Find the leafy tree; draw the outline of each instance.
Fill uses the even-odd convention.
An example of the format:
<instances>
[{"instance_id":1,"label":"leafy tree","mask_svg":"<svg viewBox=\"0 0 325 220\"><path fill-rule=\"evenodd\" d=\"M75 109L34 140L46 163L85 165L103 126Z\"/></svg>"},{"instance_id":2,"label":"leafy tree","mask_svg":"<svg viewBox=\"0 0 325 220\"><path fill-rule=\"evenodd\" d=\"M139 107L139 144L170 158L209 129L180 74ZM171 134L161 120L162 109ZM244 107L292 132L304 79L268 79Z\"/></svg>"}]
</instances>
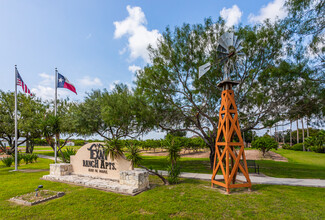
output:
<instances>
[{"instance_id":1,"label":"leafy tree","mask_svg":"<svg viewBox=\"0 0 325 220\"><path fill-rule=\"evenodd\" d=\"M17 113L18 131L17 135L18 141L17 146L26 143L26 152L29 153L33 152L34 139L41 136L40 126L41 126L40 120L45 112L47 107L41 102L41 100L33 96L34 97L27 96L21 93L18 93L17 98L18 98L17 103ZM15 127L14 98L14 92L4 92L0 90L0 144L3 148L5 146L1 140L7 141L10 148L9 152L10 154L14 152L15 144ZM18 139L25 136L25 139L20 141Z\"/></svg>"},{"instance_id":2,"label":"leafy tree","mask_svg":"<svg viewBox=\"0 0 325 220\"><path fill-rule=\"evenodd\" d=\"M69 102L69 100L59 100L58 103L57 116L54 116L53 112L49 111L45 114L44 114L41 125L42 136L43 136L50 147L55 151L55 136L58 143L56 143L58 147L56 152L60 152L63 161L66 161L63 153L62 149L67 143L73 135L77 134L77 131L75 121L75 115L74 115L76 107L76 103ZM63 143L59 145L60 141L60 135L65 136Z\"/></svg>"},{"instance_id":3,"label":"leafy tree","mask_svg":"<svg viewBox=\"0 0 325 220\"><path fill-rule=\"evenodd\" d=\"M265 135L261 137L257 137L252 143L252 147L258 149L263 152L263 158L265 155L265 153L272 149L277 149L278 147L278 143L271 137L267 135Z\"/></svg>"},{"instance_id":4,"label":"leafy tree","mask_svg":"<svg viewBox=\"0 0 325 220\"><path fill-rule=\"evenodd\" d=\"M168 27L159 41L157 49L149 48L152 64L137 73L137 93L145 97L154 117L155 127L168 131L189 131L201 137L210 149L210 162L213 167L215 141L217 133L218 111L220 100L221 89L215 86L222 80L222 66L217 57L216 51L218 38L225 32L224 22L220 21L214 23L208 18L204 24L193 25L185 24L181 27L176 27L173 33ZM282 26L277 23L273 24L267 22L262 25L254 27L240 27L235 35L243 39L243 51L245 55L244 62L230 74L233 79L239 79L240 83L235 90L235 94L242 131L249 130L257 126L261 129L269 127L284 117L280 112L290 108L288 99L296 95L295 84L286 80L291 76L285 73L278 74L280 60L282 53L283 43L286 39ZM216 63L208 73L198 80L198 67L209 61Z\"/></svg>"},{"instance_id":5,"label":"leafy tree","mask_svg":"<svg viewBox=\"0 0 325 220\"><path fill-rule=\"evenodd\" d=\"M325 132L324 130L320 130L315 136L311 136L307 138L306 137L305 143L307 147L311 150L315 152L321 153L325 153Z\"/></svg>"},{"instance_id":6,"label":"leafy tree","mask_svg":"<svg viewBox=\"0 0 325 220\"><path fill-rule=\"evenodd\" d=\"M134 138L148 131L148 124L146 122L150 117L150 113L147 111L146 104L142 98L133 94L127 87L126 85L118 84L110 93L106 90L102 91L97 90L92 92L86 97L84 102L79 104L75 109L75 121L79 135L89 135L98 134L106 140L118 140L123 137L127 137Z\"/></svg>"},{"instance_id":7,"label":"leafy tree","mask_svg":"<svg viewBox=\"0 0 325 220\"><path fill-rule=\"evenodd\" d=\"M325 69L323 63L325 60L325 55L324 57L325 49L324 45L325 37L324 33L325 25L325 5L324 1L306 0L287 0L286 5L289 12L287 17L284 21L284 24L293 36L296 42L298 37L306 46L306 39L310 38L311 40L307 46L316 55L316 59L318 62L313 66L322 71ZM325 78L324 73L318 79L324 82Z\"/></svg>"}]
</instances>

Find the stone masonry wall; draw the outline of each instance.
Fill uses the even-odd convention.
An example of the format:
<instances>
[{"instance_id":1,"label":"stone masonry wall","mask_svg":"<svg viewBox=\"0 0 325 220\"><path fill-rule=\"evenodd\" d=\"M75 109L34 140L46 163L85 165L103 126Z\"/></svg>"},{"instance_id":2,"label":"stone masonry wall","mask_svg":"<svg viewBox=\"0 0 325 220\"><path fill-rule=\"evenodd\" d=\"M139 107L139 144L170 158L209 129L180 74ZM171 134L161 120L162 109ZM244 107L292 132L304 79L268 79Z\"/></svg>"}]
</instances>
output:
<instances>
[{"instance_id":1,"label":"stone masonry wall","mask_svg":"<svg viewBox=\"0 0 325 220\"><path fill-rule=\"evenodd\" d=\"M137 188L141 190L148 189L149 187L149 174L147 171L143 170L132 170L130 171L121 171L120 174L120 184L125 185L132 186Z\"/></svg>"},{"instance_id":2,"label":"stone masonry wall","mask_svg":"<svg viewBox=\"0 0 325 220\"><path fill-rule=\"evenodd\" d=\"M50 164L50 175L57 176L63 176L72 174L73 171L72 166L71 164L67 163L60 163L56 164Z\"/></svg>"}]
</instances>

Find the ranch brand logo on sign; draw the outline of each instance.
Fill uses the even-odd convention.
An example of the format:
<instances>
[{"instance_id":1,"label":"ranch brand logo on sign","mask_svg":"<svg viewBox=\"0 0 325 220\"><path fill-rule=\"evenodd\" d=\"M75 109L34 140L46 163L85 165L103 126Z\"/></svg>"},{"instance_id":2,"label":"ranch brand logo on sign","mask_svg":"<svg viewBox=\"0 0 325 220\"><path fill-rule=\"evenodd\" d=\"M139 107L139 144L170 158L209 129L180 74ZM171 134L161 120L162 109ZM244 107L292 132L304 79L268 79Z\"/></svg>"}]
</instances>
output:
<instances>
[{"instance_id":1,"label":"ranch brand logo on sign","mask_svg":"<svg viewBox=\"0 0 325 220\"><path fill-rule=\"evenodd\" d=\"M72 165L74 174L90 176L105 178L110 179L119 179L119 172L123 170L132 170L131 162L120 156L113 160L106 154L106 150L102 143L90 143L85 145L79 149L75 156L71 156L70 160Z\"/></svg>"},{"instance_id":2,"label":"ranch brand logo on sign","mask_svg":"<svg viewBox=\"0 0 325 220\"><path fill-rule=\"evenodd\" d=\"M99 144L92 144L90 148L86 149L90 151L90 159L92 160L83 160L83 165L84 167L88 167L104 169L105 170L99 170L99 172L107 173L107 169L112 170L116 170L114 162L107 162L107 159L106 150L105 150L103 145ZM89 169L90 172L94 172L94 169Z\"/></svg>"}]
</instances>

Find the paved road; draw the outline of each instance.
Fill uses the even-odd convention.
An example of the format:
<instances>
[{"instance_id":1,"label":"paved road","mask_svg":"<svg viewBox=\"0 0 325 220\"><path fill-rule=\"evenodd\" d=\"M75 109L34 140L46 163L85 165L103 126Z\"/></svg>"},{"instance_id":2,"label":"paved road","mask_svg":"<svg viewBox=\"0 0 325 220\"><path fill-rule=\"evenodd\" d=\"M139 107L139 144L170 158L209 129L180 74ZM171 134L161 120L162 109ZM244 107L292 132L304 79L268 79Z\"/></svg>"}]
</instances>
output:
<instances>
[{"instance_id":1,"label":"paved road","mask_svg":"<svg viewBox=\"0 0 325 220\"><path fill-rule=\"evenodd\" d=\"M325 180L315 179L306 179L284 178L276 178L267 176L260 174L250 174L250 178L252 183L255 184L259 184L280 185L298 186L317 187L325 187ZM206 180L210 181L212 176L212 174L193 173L182 172L180 175L181 178L189 178L193 179ZM38 154L40 158L42 158L54 160L54 157ZM246 181L245 177L241 174L238 174L237 178L242 181ZM164 175L168 175L168 171L158 171ZM217 174L216 179L222 179L223 177L222 175L218 175ZM62 161L59 159L58 157L58 161Z\"/></svg>"}]
</instances>

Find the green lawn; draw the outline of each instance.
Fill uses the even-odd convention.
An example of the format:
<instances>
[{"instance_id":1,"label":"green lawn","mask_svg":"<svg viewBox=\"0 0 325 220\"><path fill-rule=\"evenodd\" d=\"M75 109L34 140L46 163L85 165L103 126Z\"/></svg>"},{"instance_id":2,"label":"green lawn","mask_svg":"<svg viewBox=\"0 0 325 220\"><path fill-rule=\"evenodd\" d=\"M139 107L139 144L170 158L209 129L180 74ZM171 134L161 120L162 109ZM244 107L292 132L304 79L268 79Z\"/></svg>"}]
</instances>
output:
<instances>
[{"instance_id":1,"label":"green lawn","mask_svg":"<svg viewBox=\"0 0 325 220\"><path fill-rule=\"evenodd\" d=\"M325 154L310 152L295 151L289 150L280 149L275 152L287 158L288 158L288 162L283 162L267 161L268 160L261 161L257 161L260 166L262 174L263 173L270 176L280 177L295 178L304 178L321 179L325 179Z\"/></svg>"},{"instance_id":2,"label":"green lawn","mask_svg":"<svg viewBox=\"0 0 325 220\"><path fill-rule=\"evenodd\" d=\"M286 150L280 149L275 152L280 154L285 157L288 158L288 162L278 162L267 160L260 160L255 162L260 165L260 172L269 176L285 178L300 178L325 179L325 154L316 153L312 152L305 152ZM209 158L181 158L180 160L181 172L208 173L213 173L209 168ZM142 164L146 166L151 167L158 170L166 170L167 165L168 163L165 157L147 156L143 156L144 160ZM249 168L250 172L254 172L254 170Z\"/></svg>"},{"instance_id":3,"label":"green lawn","mask_svg":"<svg viewBox=\"0 0 325 220\"><path fill-rule=\"evenodd\" d=\"M288 158L288 162L279 162L267 160L260 160L255 162L260 165L260 172L269 176L275 177L286 178L298 178L325 179L325 154L310 152L304 152L280 149L274 152L278 153L287 158ZM209 158L181 158L180 160L181 172L206 173L213 173L210 169ZM143 156L144 159L141 164L155 170L167 170L168 162L165 156ZM38 154L42 154L50 156L54 156L54 152L48 151L39 151ZM250 173L255 171L253 169L249 169Z\"/></svg>"},{"instance_id":4,"label":"green lawn","mask_svg":"<svg viewBox=\"0 0 325 220\"><path fill-rule=\"evenodd\" d=\"M310 219L325 219L324 205L325 188L279 186L261 185L254 185L251 193L244 192L227 195L222 194L219 190L210 188L210 182L184 179L178 185L166 186L161 185L161 181L153 176L149 178L154 187L150 190L133 197L91 189L73 185L42 180L38 179L49 172L24 173L20 172L7 172L14 167L8 168L0 164L0 219L117 219L132 219L137 218L158 219L175 218L198 219ZM15 205L7 201L11 197L31 192L41 184L47 189L57 191L63 191L67 194L61 198L49 201L45 203L30 207ZM39 163L23 165L19 169L47 169L51 161L39 158Z\"/></svg>"}]
</instances>

